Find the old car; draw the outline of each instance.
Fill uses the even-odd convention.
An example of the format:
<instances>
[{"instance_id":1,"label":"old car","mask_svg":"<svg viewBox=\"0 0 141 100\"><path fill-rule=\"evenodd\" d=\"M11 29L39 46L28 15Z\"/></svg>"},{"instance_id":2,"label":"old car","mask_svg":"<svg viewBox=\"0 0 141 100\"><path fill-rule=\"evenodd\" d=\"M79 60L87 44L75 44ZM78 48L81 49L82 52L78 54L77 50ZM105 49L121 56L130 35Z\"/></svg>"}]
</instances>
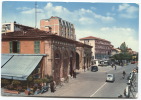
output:
<instances>
[{"instance_id":1,"label":"old car","mask_svg":"<svg viewBox=\"0 0 141 100\"><path fill-rule=\"evenodd\" d=\"M91 66L91 71L94 72L98 71L98 66Z\"/></svg>"},{"instance_id":2,"label":"old car","mask_svg":"<svg viewBox=\"0 0 141 100\"><path fill-rule=\"evenodd\" d=\"M113 74L107 74L106 81L107 82L114 82L115 80L115 75Z\"/></svg>"}]
</instances>

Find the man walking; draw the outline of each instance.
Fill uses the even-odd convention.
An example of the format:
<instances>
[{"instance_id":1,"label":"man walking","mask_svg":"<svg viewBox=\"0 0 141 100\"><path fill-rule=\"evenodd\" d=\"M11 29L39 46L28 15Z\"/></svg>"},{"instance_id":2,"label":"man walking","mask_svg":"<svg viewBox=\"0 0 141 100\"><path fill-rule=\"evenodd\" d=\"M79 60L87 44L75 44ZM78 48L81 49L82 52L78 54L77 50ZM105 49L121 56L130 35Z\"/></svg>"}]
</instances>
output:
<instances>
[{"instance_id":1,"label":"man walking","mask_svg":"<svg viewBox=\"0 0 141 100\"><path fill-rule=\"evenodd\" d=\"M124 79L126 74L124 70L123 73L123 79Z\"/></svg>"},{"instance_id":2,"label":"man walking","mask_svg":"<svg viewBox=\"0 0 141 100\"><path fill-rule=\"evenodd\" d=\"M116 64L115 66L115 71L116 69Z\"/></svg>"}]
</instances>

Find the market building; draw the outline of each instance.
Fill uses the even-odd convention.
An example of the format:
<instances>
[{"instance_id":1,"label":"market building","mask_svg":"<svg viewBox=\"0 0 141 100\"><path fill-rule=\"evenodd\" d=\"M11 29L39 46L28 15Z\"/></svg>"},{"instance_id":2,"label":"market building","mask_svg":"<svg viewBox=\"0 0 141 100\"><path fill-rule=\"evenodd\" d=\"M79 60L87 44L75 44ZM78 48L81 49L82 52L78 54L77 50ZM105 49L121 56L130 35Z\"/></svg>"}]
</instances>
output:
<instances>
[{"instance_id":1,"label":"market building","mask_svg":"<svg viewBox=\"0 0 141 100\"><path fill-rule=\"evenodd\" d=\"M39 77L39 78L44 77L47 75L51 75L56 82L58 84L62 78L67 79L68 75L72 76L74 71L77 69L82 69L90 67L91 63L91 54L92 54L91 50L92 46L85 44L81 43L77 41L60 36L57 35L50 32L44 31L37 29L28 29L30 30L23 31L19 31L11 32L4 34L2 34L2 54L8 54L3 56L2 60L3 64L3 66L1 66L1 72L2 78L13 77L13 75L16 77L21 77L17 79L21 80L22 75L26 77L23 79L27 79L30 74L36 69L35 73L32 73L35 75ZM26 68L21 69L17 67L16 66L16 71L23 72L21 71L29 70L28 74L24 75L24 73L20 76L17 72L17 76L13 74L15 70L8 69L11 67L10 63L13 64L12 68L14 69L14 60L17 63L22 64L23 68L25 66ZM13 57L8 57L9 59L5 58L8 56L12 56ZM32 63L37 62L36 65ZM29 59L29 63L28 61L27 59ZM31 65L28 67L26 66ZM30 69L27 68L32 68Z\"/></svg>"}]
</instances>

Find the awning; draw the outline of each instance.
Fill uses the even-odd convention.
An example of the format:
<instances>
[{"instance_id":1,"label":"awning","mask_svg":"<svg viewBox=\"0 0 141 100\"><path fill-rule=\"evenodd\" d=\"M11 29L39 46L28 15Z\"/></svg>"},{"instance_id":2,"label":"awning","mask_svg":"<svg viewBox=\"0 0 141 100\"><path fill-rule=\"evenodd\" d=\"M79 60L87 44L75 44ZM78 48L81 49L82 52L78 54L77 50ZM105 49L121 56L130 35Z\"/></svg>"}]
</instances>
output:
<instances>
[{"instance_id":1,"label":"awning","mask_svg":"<svg viewBox=\"0 0 141 100\"><path fill-rule=\"evenodd\" d=\"M29 76L39 63L41 60L43 56L44 55L17 55L16 57L16 55L12 57L1 69L1 78L11 79L20 80L26 80L28 76Z\"/></svg>"},{"instance_id":2,"label":"awning","mask_svg":"<svg viewBox=\"0 0 141 100\"><path fill-rule=\"evenodd\" d=\"M3 66L4 65L14 56L12 55L10 55L2 54L1 57L2 61L1 59L1 69Z\"/></svg>"}]
</instances>

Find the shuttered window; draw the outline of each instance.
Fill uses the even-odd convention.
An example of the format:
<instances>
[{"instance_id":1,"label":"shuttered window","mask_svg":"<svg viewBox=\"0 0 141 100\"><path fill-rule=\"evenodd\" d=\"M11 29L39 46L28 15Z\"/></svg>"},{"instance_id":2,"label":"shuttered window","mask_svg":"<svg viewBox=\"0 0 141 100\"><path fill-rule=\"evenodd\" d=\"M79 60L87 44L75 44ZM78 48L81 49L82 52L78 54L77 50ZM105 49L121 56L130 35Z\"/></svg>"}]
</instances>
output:
<instances>
[{"instance_id":1,"label":"shuttered window","mask_svg":"<svg viewBox=\"0 0 141 100\"><path fill-rule=\"evenodd\" d=\"M40 41L34 41L34 52L35 54L40 53Z\"/></svg>"},{"instance_id":2,"label":"shuttered window","mask_svg":"<svg viewBox=\"0 0 141 100\"><path fill-rule=\"evenodd\" d=\"M20 42L18 41L10 41L9 44L9 49L10 53L20 53Z\"/></svg>"},{"instance_id":3,"label":"shuttered window","mask_svg":"<svg viewBox=\"0 0 141 100\"><path fill-rule=\"evenodd\" d=\"M20 42L18 40L17 45L17 53L20 53Z\"/></svg>"},{"instance_id":4,"label":"shuttered window","mask_svg":"<svg viewBox=\"0 0 141 100\"><path fill-rule=\"evenodd\" d=\"M10 41L9 44L10 48L9 46L10 50L9 50L11 54L13 49L12 46L12 41Z\"/></svg>"}]
</instances>

